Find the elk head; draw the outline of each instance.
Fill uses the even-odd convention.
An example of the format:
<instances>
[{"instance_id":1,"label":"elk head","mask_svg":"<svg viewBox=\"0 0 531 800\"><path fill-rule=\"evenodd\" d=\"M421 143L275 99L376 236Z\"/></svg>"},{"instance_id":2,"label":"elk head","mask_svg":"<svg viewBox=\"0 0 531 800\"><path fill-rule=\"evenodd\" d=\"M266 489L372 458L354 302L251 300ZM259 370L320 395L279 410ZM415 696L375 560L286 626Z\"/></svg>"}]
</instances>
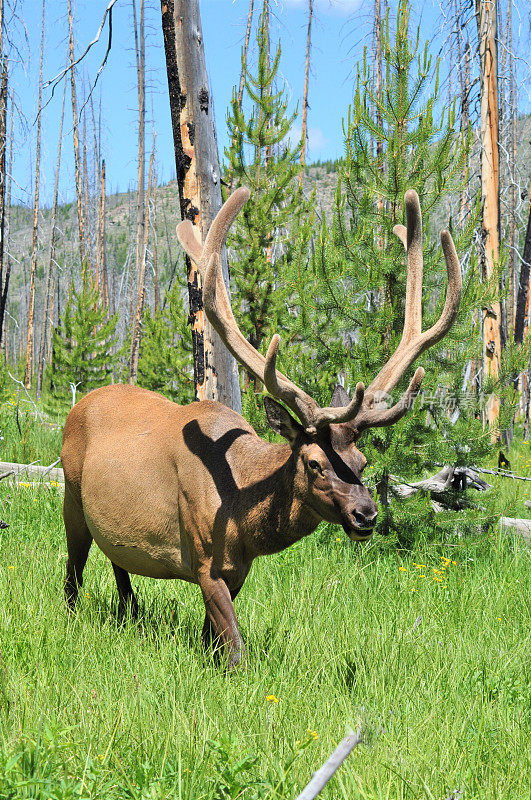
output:
<instances>
[{"instance_id":1,"label":"elk head","mask_svg":"<svg viewBox=\"0 0 531 800\"><path fill-rule=\"evenodd\" d=\"M212 224L203 247L196 240L191 221L181 221L176 231L186 253L196 262L203 281L204 306L207 317L230 352L245 369L263 383L271 396L264 399L269 426L288 441L297 459L299 476L307 507L319 518L342 525L350 538L357 540L370 537L376 520L377 506L361 480L366 460L355 444L363 431L371 427L388 426L399 420L411 406L419 390L424 374L422 367L417 369L401 399L390 407L382 407L382 397L389 394L419 355L442 339L449 330L458 312L462 286L460 265L450 233L444 229L440 235L448 273L448 286L444 308L438 321L422 333L422 283L423 279L422 220L418 194L409 189L405 196L407 226L398 225L393 229L407 251L407 279L404 329L398 348L367 388L359 382L351 399L341 387L336 387L330 407L321 407L305 392L277 370L276 363L280 339L277 333L273 336L265 357L247 341L237 326L221 270L221 253L229 228L250 195L249 189L243 187L236 190L223 206Z\"/></svg>"}]
</instances>

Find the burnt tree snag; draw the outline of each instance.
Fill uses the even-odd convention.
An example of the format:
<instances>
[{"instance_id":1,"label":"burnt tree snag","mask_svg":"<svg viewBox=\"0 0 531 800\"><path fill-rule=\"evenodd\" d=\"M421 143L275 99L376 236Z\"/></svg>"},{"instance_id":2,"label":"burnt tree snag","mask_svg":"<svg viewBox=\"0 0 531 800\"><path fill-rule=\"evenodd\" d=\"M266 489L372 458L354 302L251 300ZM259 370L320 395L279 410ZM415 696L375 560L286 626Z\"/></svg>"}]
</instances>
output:
<instances>
[{"instance_id":1,"label":"burnt tree snag","mask_svg":"<svg viewBox=\"0 0 531 800\"><path fill-rule=\"evenodd\" d=\"M515 320L514 339L516 343L522 343L527 326L528 315L529 311L530 279L531 257L531 202L530 200L529 213L521 265L517 299Z\"/></svg>"},{"instance_id":2,"label":"burnt tree snag","mask_svg":"<svg viewBox=\"0 0 531 800\"><path fill-rule=\"evenodd\" d=\"M204 242L211 224L222 204L219 162L212 106L207 75L198 0L161 0L162 27L164 41L181 218L190 220L197 227L200 241ZM195 265L186 257L189 301L193 346L195 391L197 399L216 399L239 412L241 401L237 365L205 317L203 305L201 277ZM228 289L229 283L227 256L224 247L222 257L223 278Z\"/></svg>"},{"instance_id":3,"label":"burnt tree snag","mask_svg":"<svg viewBox=\"0 0 531 800\"><path fill-rule=\"evenodd\" d=\"M500 239L499 172L497 54L497 0L476 0L480 63L481 109L481 183L482 205L482 237L484 242L483 263L484 278L489 281L494 278L499 266ZM484 310L483 323L483 366L485 375L496 380L499 374L501 357L501 304L497 299L490 307ZM486 418L494 442L499 438L499 421L500 403L499 398L494 394L489 397L486 409Z\"/></svg>"}]
</instances>

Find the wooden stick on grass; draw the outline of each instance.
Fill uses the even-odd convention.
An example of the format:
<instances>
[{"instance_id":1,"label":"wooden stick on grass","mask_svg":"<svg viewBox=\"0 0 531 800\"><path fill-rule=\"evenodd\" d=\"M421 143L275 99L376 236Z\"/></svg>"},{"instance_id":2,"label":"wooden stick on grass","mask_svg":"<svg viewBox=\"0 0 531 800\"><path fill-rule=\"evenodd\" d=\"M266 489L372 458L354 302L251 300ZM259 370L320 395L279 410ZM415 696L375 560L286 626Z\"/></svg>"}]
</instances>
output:
<instances>
[{"instance_id":1,"label":"wooden stick on grass","mask_svg":"<svg viewBox=\"0 0 531 800\"><path fill-rule=\"evenodd\" d=\"M361 728L358 728L357 732L347 735L340 743L320 769L315 772L311 780L295 800L314 800L353 750L359 744L362 739Z\"/></svg>"}]
</instances>

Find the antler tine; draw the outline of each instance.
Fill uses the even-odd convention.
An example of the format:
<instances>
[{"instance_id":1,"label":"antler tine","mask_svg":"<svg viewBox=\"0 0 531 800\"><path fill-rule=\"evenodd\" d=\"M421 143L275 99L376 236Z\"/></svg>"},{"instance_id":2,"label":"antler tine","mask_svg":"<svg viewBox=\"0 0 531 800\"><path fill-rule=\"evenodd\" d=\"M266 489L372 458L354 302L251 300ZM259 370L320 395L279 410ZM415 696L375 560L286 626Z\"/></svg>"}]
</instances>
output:
<instances>
[{"instance_id":1,"label":"antler tine","mask_svg":"<svg viewBox=\"0 0 531 800\"><path fill-rule=\"evenodd\" d=\"M416 336L420 335L422 328L422 295L423 273L422 224L422 216L418 194L413 190L408 190L405 195L405 199L407 230L406 248L407 256L407 275L405 309L405 317L402 342L407 342Z\"/></svg>"},{"instance_id":2,"label":"antler tine","mask_svg":"<svg viewBox=\"0 0 531 800\"><path fill-rule=\"evenodd\" d=\"M397 421L407 410L419 390L424 373L422 369L417 370L405 394L392 408L383 410L374 408L375 394L390 392L419 355L442 339L450 329L458 312L462 290L462 281L460 264L451 235L446 229L440 235L447 268L448 284L444 308L437 322L426 331L422 333L422 289L423 267L422 242L422 218L418 194L413 190L408 190L405 195L407 227L396 225L393 232L399 237L407 251L407 277L405 319L402 337L397 349L366 390L364 407L354 422L359 431L369 427L389 425Z\"/></svg>"},{"instance_id":3,"label":"antler tine","mask_svg":"<svg viewBox=\"0 0 531 800\"><path fill-rule=\"evenodd\" d=\"M359 434L367 428L374 427L380 427L392 425L403 417L411 407L417 395L425 373L424 369L420 367L416 371L407 389L398 402L388 409L380 410L368 408L362 411L355 420L355 426Z\"/></svg>"},{"instance_id":4,"label":"antler tine","mask_svg":"<svg viewBox=\"0 0 531 800\"><path fill-rule=\"evenodd\" d=\"M447 266L448 284L445 305L440 319L429 329L422 334L422 286L423 268L422 245L422 220L418 194L413 190L408 190L405 196L407 228L398 224L393 230L407 248L407 278L405 320L403 334L397 349L372 382L366 391L366 398L373 399L376 392L390 392L418 356L427 349L438 342L449 330L457 314L461 298L462 284L460 265L451 236L448 231L441 232L441 240Z\"/></svg>"},{"instance_id":5,"label":"antler tine","mask_svg":"<svg viewBox=\"0 0 531 800\"><path fill-rule=\"evenodd\" d=\"M301 406L300 389L290 381L282 381L282 377L276 369L276 361L280 339L279 335L275 334L270 342L265 361L264 384L269 392L280 399L300 416L301 412L307 414L307 409ZM311 410L311 421L307 428L307 432L313 432L322 427L332 424L337 424L353 420L361 409L365 390L364 386L361 382L357 384L354 397L346 407L330 407L320 408L315 403ZM303 402L308 395L304 395Z\"/></svg>"},{"instance_id":6,"label":"antler tine","mask_svg":"<svg viewBox=\"0 0 531 800\"><path fill-rule=\"evenodd\" d=\"M195 236L195 228L190 220L184 220L177 225L177 233L179 241L186 252L194 261L203 277L212 253L216 252L220 254L230 228L236 217L250 196L250 190L246 187L240 187L233 193L223 205L213 221L208 233L203 248Z\"/></svg>"}]
</instances>

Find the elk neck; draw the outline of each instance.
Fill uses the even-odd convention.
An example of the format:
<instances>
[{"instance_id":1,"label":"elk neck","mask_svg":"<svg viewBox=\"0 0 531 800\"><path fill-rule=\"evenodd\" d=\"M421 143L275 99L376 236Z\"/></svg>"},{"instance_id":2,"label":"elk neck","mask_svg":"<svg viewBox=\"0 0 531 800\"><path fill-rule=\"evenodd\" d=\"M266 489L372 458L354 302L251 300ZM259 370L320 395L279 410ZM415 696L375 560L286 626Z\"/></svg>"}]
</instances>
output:
<instances>
[{"instance_id":1,"label":"elk neck","mask_svg":"<svg viewBox=\"0 0 531 800\"><path fill-rule=\"evenodd\" d=\"M255 556L279 552L313 532L319 523L321 518L307 505L307 482L303 465L297 454L286 444L267 443L261 440L261 445L249 454L247 474L252 476L252 483L248 488L252 501L247 507L249 509L242 521L245 533L246 547Z\"/></svg>"}]
</instances>

